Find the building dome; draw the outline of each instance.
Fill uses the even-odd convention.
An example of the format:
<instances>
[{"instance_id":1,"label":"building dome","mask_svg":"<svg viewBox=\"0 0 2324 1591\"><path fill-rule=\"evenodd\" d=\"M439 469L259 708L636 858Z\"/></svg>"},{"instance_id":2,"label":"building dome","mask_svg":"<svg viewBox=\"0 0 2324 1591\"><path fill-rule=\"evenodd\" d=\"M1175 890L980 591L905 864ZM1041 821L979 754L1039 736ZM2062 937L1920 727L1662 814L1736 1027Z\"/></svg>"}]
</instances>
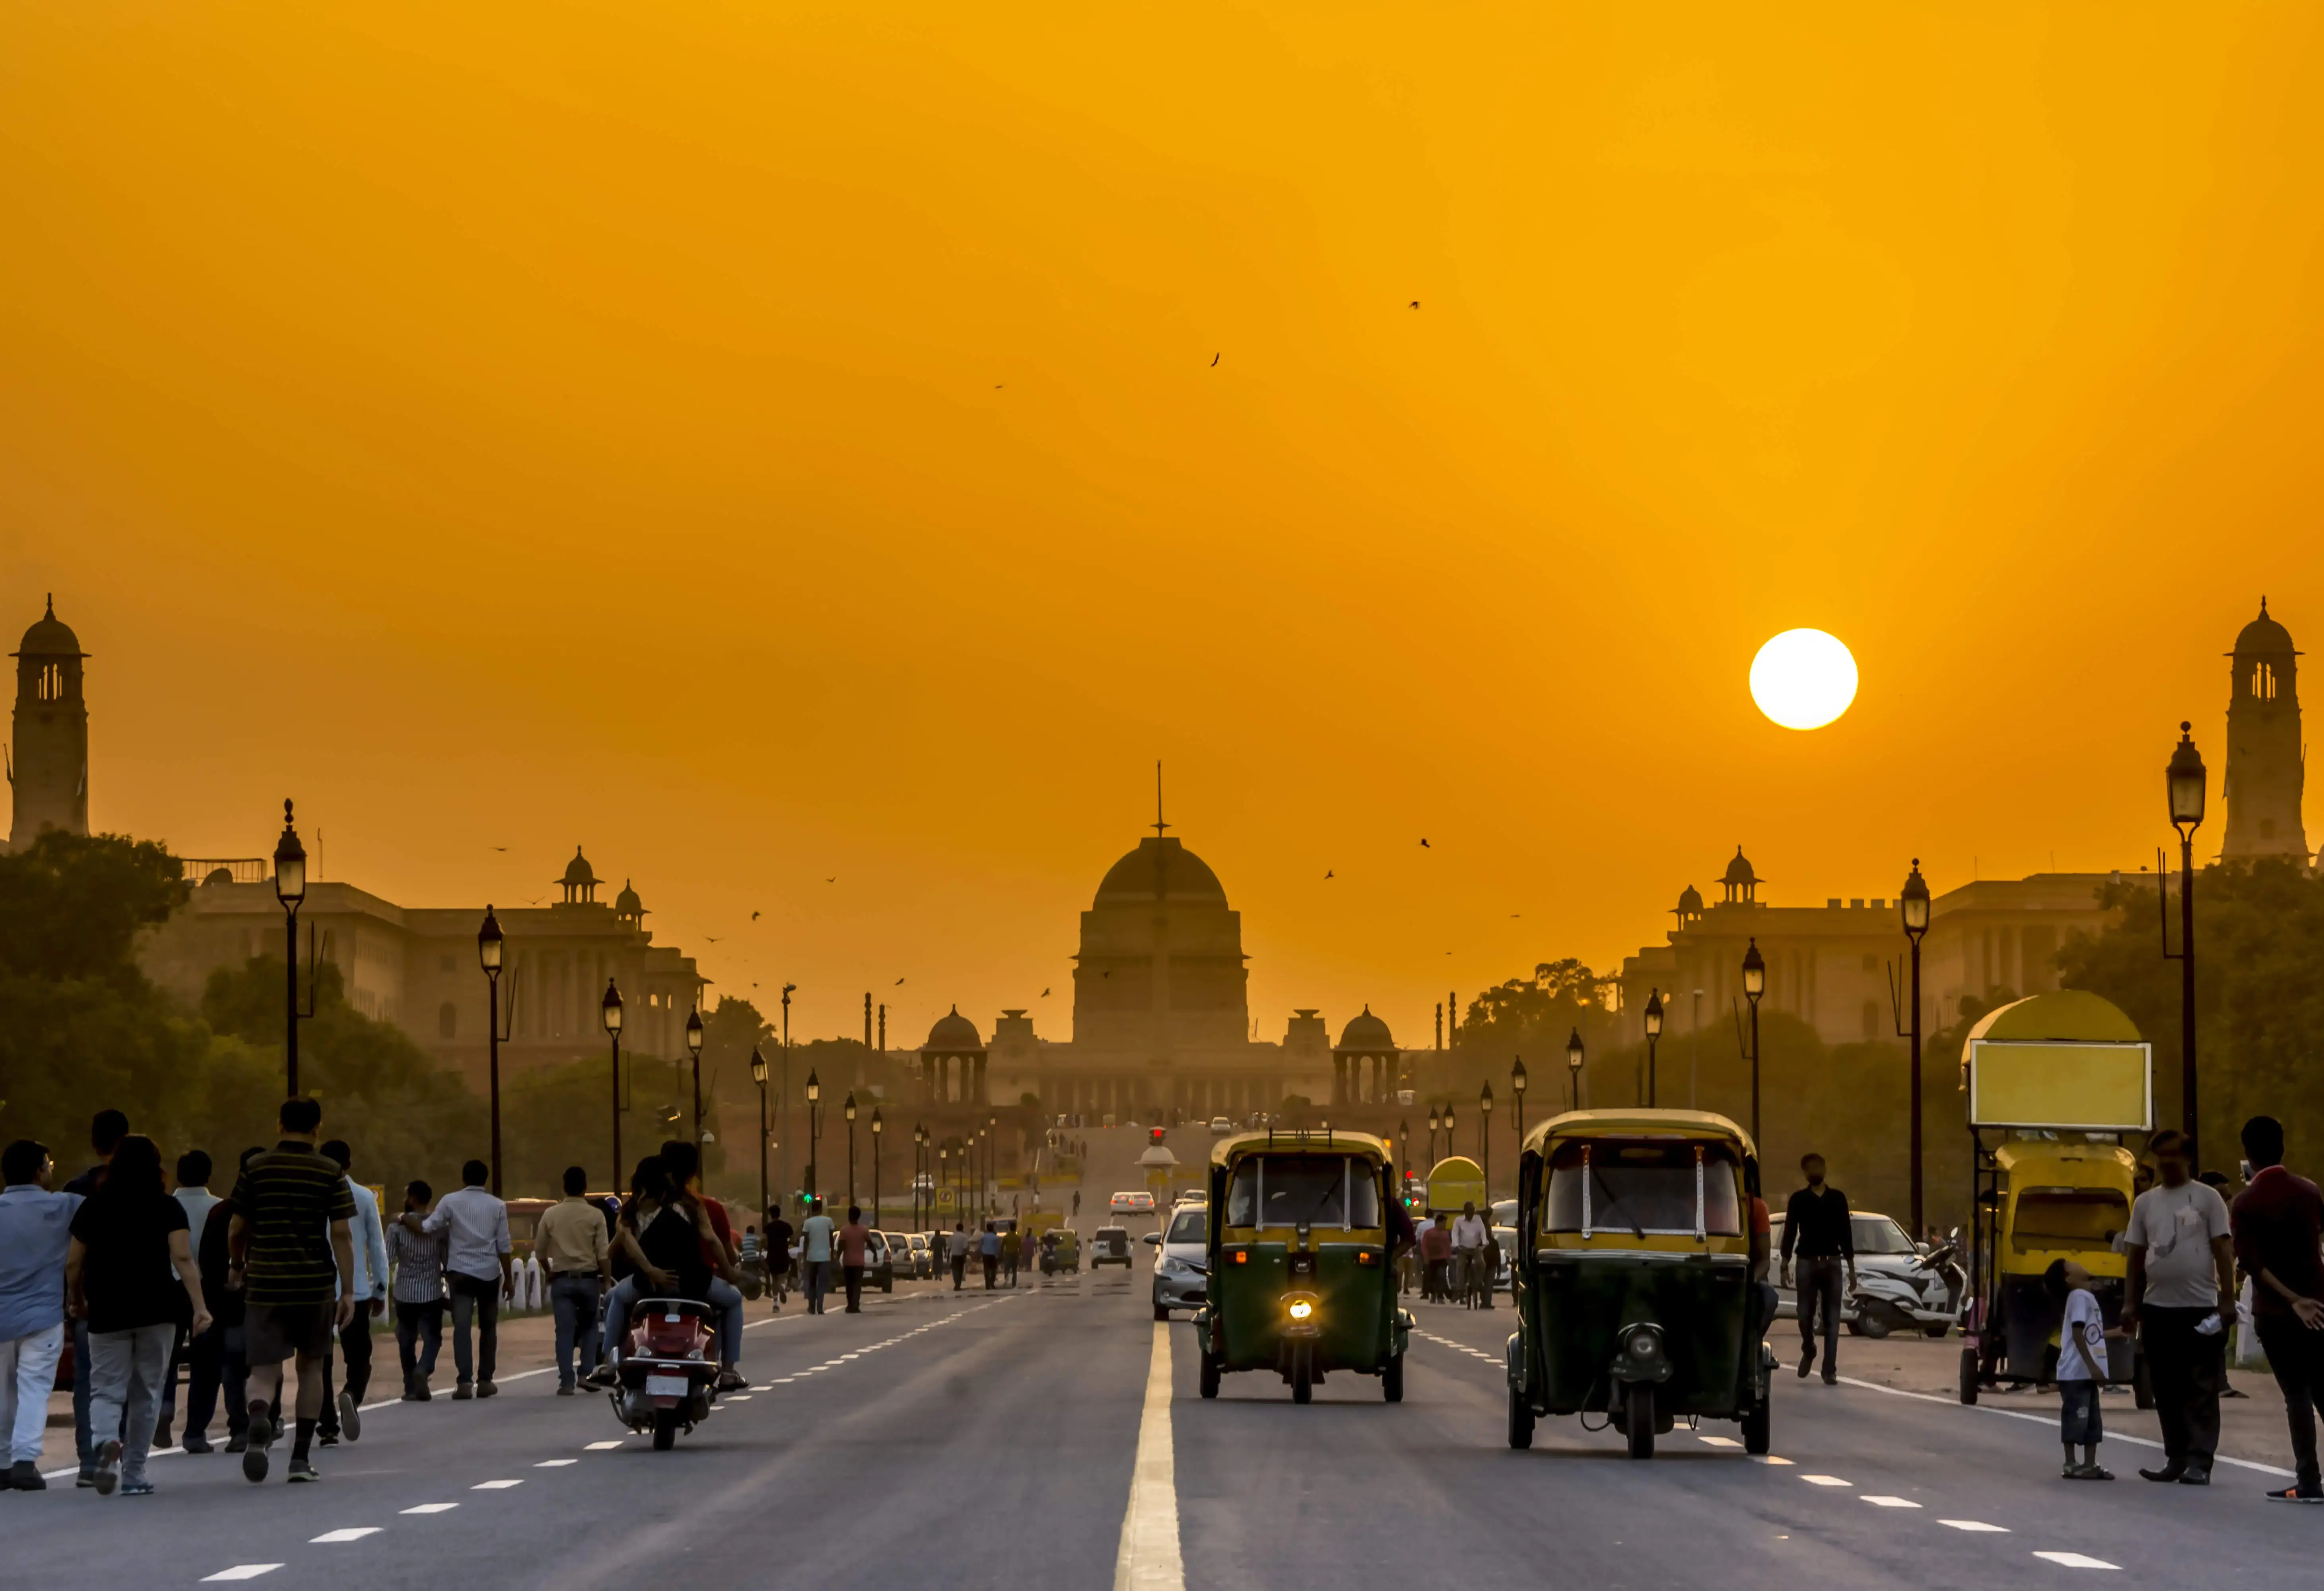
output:
<instances>
[{"instance_id":1,"label":"building dome","mask_svg":"<svg viewBox=\"0 0 2324 1591\"><path fill-rule=\"evenodd\" d=\"M1682 916L1699 914L1704 910L1704 899L1698 890L1690 883L1681 893L1675 910Z\"/></svg>"},{"instance_id":2,"label":"building dome","mask_svg":"<svg viewBox=\"0 0 2324 1591\"><path fill-rule=\"evenodd\" d=\"M1761 882L1743 853L1742 846L1738 844L1736 855L1728 865L1721 883L1730 886L1748 886Z\"/></svg>"},{"instance_id":3,"label":"building dome","mask_svg":"<svg viewBox=\"0 0 2324 1591\"><path fill-rule=\"evenodd\" d=\"M595 886L597 881L593 870L583 855L581 846L576 845L576 856L566 868L559 882L566 886Z\"/></svg>"},{"instance_id":4,"label":"building dome","mask_svg":"<svg viewBox=\"0 0 2324 1591\"><path fill-rule=\"evenodd\" d=\"M625 880L624 887L615 899L613 909L617 916L638 918L646 913L641 898L634 890L630 881Z\"/></svg>"},{"instance_id":5,"label":"building dome","mask_svg":"<svg viewBox=\"0 0 2324 1591\"><path fill-rule=\"evenodd\" d=\"M982 1050L984 1045L973 1022L960 1015L955 1004L948 1014L938 1019L932 1027L923 1049L933 1051L952 1052Z\"/></svg>"},{"instance_id":6,"label":"building dome","mask_svg":"<svg viewBox=\"0 0 2324 1591\"><path fill-rule=\"evenodd\" d=\"M1163 900L1226 904L1225 890L1212 869L1175 837L1160 837L1142 839L1136 849L1121 857L1106 874L1096 893L1094 904L1101 907L1117 903L1148 902Z\"/></svg>"},{"instance_id":7,"label":"building dome","mask_svg":"<svg viewBox=\"0 0 2324 1591\"><path fill-rule=\"evenodd\" d=\"M52 596L43 617L25 632L17 655L30 657L85 657L75 633L54 615Z\"/></svg>"},{"instance_id":8,"label":"building dome","mask_svg":"<svg viewBox=\"0 0 2324 1591\"><path fill-rule=\"evenodd\" d=\"M1378 1051L1396 1050L1396 1046L1388 1025L1381 1019L1370 1013L1367 1004L1360 1014L1348 1022L1343 1030L1338 1047L1343 1050Z\"/></svg>"},{"instance_id":9,"label":"building dome","mask_svg":"<svg viewBox=\"0 0 2324 1591\"><path fill-rule=\"evenodd\" d=\"M2233 652L2238 656L2251 654L2291 654L2296 651L2288 631L2268 614L2265 600L2263 597L2259 615L2238 633ZM27 650L30 646L30 636L28 633Z\"/></svg>"}]
</instances>

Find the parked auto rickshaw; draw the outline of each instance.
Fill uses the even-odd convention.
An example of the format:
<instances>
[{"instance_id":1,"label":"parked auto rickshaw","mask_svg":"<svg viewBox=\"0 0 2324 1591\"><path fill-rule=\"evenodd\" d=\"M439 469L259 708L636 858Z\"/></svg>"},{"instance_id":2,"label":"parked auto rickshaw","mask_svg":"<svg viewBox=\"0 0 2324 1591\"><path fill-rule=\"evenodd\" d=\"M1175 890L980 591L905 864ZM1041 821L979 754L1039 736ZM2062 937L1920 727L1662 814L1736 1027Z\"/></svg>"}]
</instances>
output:
<instances>
[{"instance_id":1,"label":"parked auto rickshaw","mask_svg":"<svg viewBox=\"0 0 2324 1591\"><path fill-rule=\"evenodd\" d=\"M1387 1144L1377 1137L1343 1132L1273 1129L1229 1136L1214 1143L1209 1170L1209 1206L1216 1215L1207 1232L1208 1298L1193 1317L1200 1352L1200 1395L1215 1399L1223 1373L1272 1371L1290 1385L1294 1402L1310 1402L1314 1386L1333 1372L1379 1376L1386 1401L1401 1401L1411 1317L1398 1307L1388 1208L1394 1180Z\"/></svg>"},{"instance_id":2,"label":"parked auto rickshaw","mask_svg":"<svg viewBox=\"0 0 2324 1591\"><path fill-rule=\"evenodd\" d=\"M1508 1445L1527 1448L1538 1416L1574 1414L1601 1414L1626 1437L1631 1458L1651 1457L1655 1437L1682 1419L1738 1420L1748 1452L1765 1455L1770 1447L1769 1381L1775 1355L1763 1341L1772 1290L1752 1279L1745 1168L1757 1155L1749 1137L1731 1120L1708 1112L1644 1109L1572 1111L1545 1122L1526 1135L1520 1158L1515 1289L1519 1329L1508 1340Z\"/></svg>"},{"instance_id":3,"label":"parked auto rickshaw","mask_svg":"<svg viewBox=\"0 0 2324 1591\"><path fill-rule=\"evenodd\" d=\"M2043 1287L2043 1272L2059 1258L2076 1260L2089 1272L2107 1328L2117 1325L2127 1274L2126 1257L2114 1247L2114 1239L2127 1226L2135 1161L2129 1150L2106 1142L2060 1142L2039 1138L2007 1141L1980 1153L1977 1177L1980 1272L1970 1280L1978 1301L1960 1363L1960 1400L1976 1403L1979 1389L2047 1381L2052 1374L2062 1309ZM2110 1381L2133 1384L2138 1407L2153 1406L2147 1366L2134 1340L2116 1337L2107 1344Z\"/></svg>"}]
</instances>

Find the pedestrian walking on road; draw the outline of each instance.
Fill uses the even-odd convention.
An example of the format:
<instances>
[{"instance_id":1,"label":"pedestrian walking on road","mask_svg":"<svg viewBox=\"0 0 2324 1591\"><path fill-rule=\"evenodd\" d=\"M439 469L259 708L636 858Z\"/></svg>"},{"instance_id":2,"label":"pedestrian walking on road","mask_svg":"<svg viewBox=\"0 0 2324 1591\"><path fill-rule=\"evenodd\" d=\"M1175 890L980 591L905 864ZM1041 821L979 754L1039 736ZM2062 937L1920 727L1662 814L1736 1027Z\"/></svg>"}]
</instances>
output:
<instances>
[{"instance_id":1,"label":"pedestrian walking on road","mask_svg":"<svg viewBox=\"0 0 2324 1591\"><path fill-rule=\"evenodd\" d=\"M405 1226L446 1235L446 1272L450 1292L453 1345L456 1379L453 1401L494 1397L499 1304L512 1281L512 1246L505 1203L489 1191L490 1169L482 1160L471 1160L463 1166L464 1187L439 1200L435 1211L422 1220L407 1212L401 1219ZM477 1336L472 1359L470 1335L472 1320Z\"/></svg>"},{"instance_id":2,"label":"pedestrian walking on road","mask_svg":"<svg viewBox=\"0 0 2324 1591\"><path fill-rule=\"evenodd\" d=\"M445 1262L447 1241L443 1234L422 1230L434 1195L425 1180L414 1180L407 1185L403 1213L423 1217L419 1228L401 1217L386 1228L385 1244L392 1272L392 1288L398 1355L404 1383L401 1401L424 1401L432 1400L429 1384L441 1347L445 1306Z\"/></svg>"},{"instance_id":3,"label":"pedestrian walking on road","mask_svg":"<svg viewBox=\"0 0 2324 1591\"><path fill-rule=\"evenodd\" d=\"M246 1450L248 1364L245 1335L245 1299L241 1281L234 1273L230 1239L233 1219L242 1210L229 1196L213 1205L197 1235L196 1255L213 1322L210 1331L195 1339L189 1354L190 1369L182 1448L189 1455L213 1451L207 1432L223 1392L227 1438L224 1451L237 1455ZM253 1161L264 1152L263 1146L251 1146L238 1156L235 1181Z\"/></svg>"},{"instance_id":4,"label":"pedestrian walking on road","mask_svg":"<svg viewBox=\"0 0 2324 1591\"><path fill-rule=\"evenodd\" d=\"M1800 1161L1806 1185L1791 1195L1781 1249L1783 1282L1793 1286L1794 1251L1798 1256L1795 1309L1803 1344L1797 1374L1804 1379L1815 1364L1819 1322L1823 1337L1821 1379L1826 1385L1837 1384L1837 1346L1843 1297L1856 1283L1850 1210L1845 1193L1828 1185L1826 1163L1821 1155L1809 1152Z\"/></svg>"},{"instance_id":5,"label":"pedestrian walking on road","mask_svg":"<svg viewBox=\"0 0 2324 1591\"><path fill-rule=\"evenodd\" d=\"M298 1374L293 1448L286 1475L293 1483L317 1480L309 1451L323 1404L323 1362L337 1331L355 1317L352 1222L355 1209L345 1173L315 1148L322 1112L315 1099L294 1096L279 1107L281 1142L247 1161L230 1197L237 1207L230 1221L228 1287L239 1284L244 1295L244 1351L250 1367L244 1474L254 1484L266 1479L285 1360L295 1358Z\"/></svg>"},{"instance_id":6,"label":"pedestrian walking on road","mask_svg":"<svg viewBox=\"0 0 2324 1591\"><path fill-rule=\"evenodd\" d=\"M185 1208L165 1191L161 1153L151 1139L131 1133L119 1141L103 1184L74 1212L67 1270L67 1311L87 1324L92 1351L90 1421L97 1438L95 1488L101 1495L151 1494L143 1471L158 1420L161 1387L182 1314L197 1333L211 1325L189 1238Z\"/></svg>"},{"instance_id":7,"label":"pedestrian walking on road","mask_svg":"<svg viewBox=\"0 0 2324 1591\"><path fill-rule=\"evenodd\" d=\"M89 1421L90 1373L92 1359L86 1320L75 1319L71 1324L73 1348L73 1403L78 1473L76 1486L88 1487L95 1485L95 1448ZM97 1112L91 1122L90 1142L96 1160L86 1170L64 1183L64 1191L86 1198L100 1187L118 1143L129 1133L129 1119L122 1111L109 1108Z\"/></svg>"},{"instance_id":8,"label":"pedestrian walking on road","mask_svg":"<svg viewBox=\"0 0 2324 1591\"><path fill-rule=\"evenodd\" d=\"M2240 1134L2246 1157L2255 1169L2251 1180L2230 1206L2230 1220L2237 1262L2253 1281L2253 1323L2284 1401L2295 1462L2296 1484L2266 1494L2272 1500L2324 1504L2324 1477L2319 1477L2315 1415L2324 1405L2324 1258L2319 1258L2319 1242L2324 1242L2324 1202L2315 1183L2283 1167L2284 1136L2281 1122L2264 1115L2247 1121Z\"/></svg>"},{"instance_id":9,"label":"pedestrian walking on road","mask_svg":"<svg viewBox=\"0 0 2324 1591\"><path fill-rule=\"evenodd\" d=\"M964 1222L956 1220L955 1226L949 1241L949 1254L954 1291L963 1290L971 1246L971 1241L965 1232Z\"/></svg>"},{"instance_id":10,"label":"pedestrian walking on road","mask_svg":"<svg viewBox=\"0 0 2324 1591\"><path fill-rule=\"evenodd\" d=\"M2160 1183L2136 1197L2124 1236L2128 1268L2121 1327L2138 1337L2149 1364L2165 1455L2163 1466L2138 1472L2147 1481L2209 1485L2219 1432L2219 1396L2225 1386L2226 1327L2234 1314L2234 1260L2227 1206L2216 1191L2191 1178L2193 1148L2183 1133L2168 1128L2150 1140Z\"/></svg>"},{"instance_id":11,"label":"pedestrian walking on road","mask_svg":"<svg viewBox=\"0 0 2324 1591\"><path fill-rule=\"evenodd\" d=\"M1443 1301L1448 1295L1447 1274L1453 1251L1449 1212L1438 1211L1420 1236L1419 1250L1423 1264L1423 1297L1425 1301Z\"/></svg>"},{"instance_id":12,"label":"pedestrian walking on road","mask_svg":"<svg viewBox=\"0 0 2324 1591\"><path fill-rule=\"evenodd\" d=\"M860 1313L863 1272L865 1268L870 1231L862 1223L861 1207L851 1205L848 1209L847 1221L838 1233L846 1302L844 1308L845 1313Z\"/></svg>"},{"instance_id":13,"label":"pedestrian walking on road","mask_svg":"<svg viewBox=\"0 0 2324 1591\"><path fill-rule=\"evenodd\" d=\"M809 1215L802 1226L802 1261L809 1314L825 1314L825 1300L830 1286L835 1223L824 1212L823 1201L818 1198L811 1201Z\"/></svg>"},{"instance_id":14,"label":"pedestrian walking on road","mask_svg":"<svg viewBox=\"0 0 2324 1591\"><path fill-rule=\"evenodd\" d=\"M198 1243L210 1211L221 1201L208 1188L215 1165L209 1154L196 1148L180 1156L175 1168L177 1185L171 1195L188 1213L189 1244L194 1244L198 1267ZM190 1320L181 1318L162 1382L161 1410L152 1444L155 1450L171 1448L180 1367L186 1368L190 1390L192 1345L196 1339L190 1329ZM216 1327L217 1307L211 1299L213 1331ZM207 1277L204 1296L208 1299Z\"/></svg>"},{"instance_id":15,"label":"pedestrian walking on road","mask_svg":"<svg viewBox=\"0 0 2324 1591\"><path fill-rule=\"evenodd\" d=\"M586 1170L578 1165L567 1168L561 1179L565 1197L539 1217L534 1242L535 1253L547 1272L549 1303L554 1314L558 1396L575 1395L576 1376L592 1369L599 1361L599 1307L601 1297L611 1286L610 1247L600 1211L586 1199Z\"/></svg>"},{"instance_id":16,"label":"pedestrian walking on road","mask_svg":"<svg viewBox=\"0 0 2324 1591\"><path fill-rule=\"evenodd\" d=\"M770 1213L765 1243L763 1265L768 1289L771 1296L771 1313L779 1313L789 1290L790 1271L793 1263L792 1247L795 1231L777 1208Z\"/></svg>"},{"instance_id":17,"label":"pedestrian walking on road","mask_svg":"<svg viewBox=\"0 0 2324 1591\"><path fill-rule=\"evenodd\" d=\"M352 1290L356 1301L354 1316L338 1329L337 1354L325 1355L325 1398L318 1429L323 1447L337 1447L342 1432L349 1442L361 1438L360 1410L372 1374L372 1319L384 1316L387 1309L387 1262L378 1202L372 1190L351 1176L352 1151L345 1140L333 1139L320 1145L321 1152L340 1167L357 1211L349 1229L355 1266ZM331 1391L335 1358L342 1374L336 1400Z\"/></svg>"},{"instance_id":18,"label":"pedestrian walking on road","mask_svg":"<svg viewBox=\"0 0 2324 1591\"><path fill-rule=\"evenodd\" d=\"M1013 1227L1001 1235L1001 1255L1007 1286L1012 1288L1018 1287L1019 1262L1022 1247L1022 1240L1019 1232Z\"/></svg>"},{"instance_id":19,"label":"pedestrian walking on road","mask_svg":"<svg viewBox=\"0 0 2324 1591\"><path fill-rule=\"evenodd\" d=\"M3 1483L8 1490L40 1491L47 1487L39 1467L47 1409L65 1338L66 1267L72 1244L70 1225L83 1202L81 1195L51 1190L55 1166L46 1145L20 1138L0 1154L0 1430L7 1433L9 1466Z\"/></svg>"},{"instance_id":20,"label":"pedestrian walking on road","mask_svg":"<svg viewBox=\"0 0 2324 1591\"><path fill-rule=\"evenodd\" d=\"M2115 1476L2097 1462L2098 1448L2104 1435L2098 1388L2108 1378L2109 1364L2101 1312L2087 1271L2074 1261L2054 1260L2043 1275L2043 1289L2062 1311L2056 1383L2061 1399L2061 1438L2064 1451L2062 1479L2111 1481ZM2074 1456L2077 1446L2082 1449L2080 1463Z\"/></svg>"},{"instance_id":21,"label":"pedestrian walking on road","mask_svg":"<svg viewBox=\"0 0 2324 1591\"><path fill-rule=\"evenodd\" d=\"M1001 1246L995 1224L989 1220L984 1223L980 1244L980 1252L985 1290L995 1290Z\"/></svg>"}]
</instances>

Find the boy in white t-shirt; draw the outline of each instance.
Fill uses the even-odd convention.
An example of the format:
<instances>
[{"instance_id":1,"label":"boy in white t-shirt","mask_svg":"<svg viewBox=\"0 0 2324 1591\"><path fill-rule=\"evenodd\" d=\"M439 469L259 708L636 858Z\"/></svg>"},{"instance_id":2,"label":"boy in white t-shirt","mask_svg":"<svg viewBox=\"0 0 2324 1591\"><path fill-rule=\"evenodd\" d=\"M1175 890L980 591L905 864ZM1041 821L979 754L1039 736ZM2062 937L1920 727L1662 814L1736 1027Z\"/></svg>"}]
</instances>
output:
<instances>
[{"instance_id":1,"label":"boy in white t-shirt","mask_svg":"<svg viewBox=\"0 0 2324 1591\"><path fill-rule=\"evenodd\" d=\"M2055 1382L2061 1396L2061 1436L2065 1453L2061 1478L2082 1480L2113 1480L2113 1475L2097 1463L2097 1449L2104 1436L2098 1388L2109 1373L2105 1326L2089 1272L2076 1262L2061 1259L2051 1263L2043 1277L2045 1292L2063 1307ZM2077 1445L2083 1450L2080 1463L2074 1460Z\"/></svg>"}]
</instances>

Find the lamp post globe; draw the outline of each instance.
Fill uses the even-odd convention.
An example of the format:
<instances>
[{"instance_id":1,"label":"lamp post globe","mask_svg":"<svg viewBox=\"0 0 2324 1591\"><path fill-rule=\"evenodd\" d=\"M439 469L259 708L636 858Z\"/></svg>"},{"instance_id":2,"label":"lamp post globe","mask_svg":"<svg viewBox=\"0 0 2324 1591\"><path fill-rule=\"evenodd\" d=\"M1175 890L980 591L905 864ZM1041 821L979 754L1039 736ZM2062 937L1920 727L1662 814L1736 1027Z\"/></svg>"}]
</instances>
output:
<instances>
[{"instance_id":1,"label":"lamp post globe","mask_svg":"<svg viewBox=\"0 0 2324 1591\"><path fill-rule=\"evenodd\" d=\"M704 1142L700 1072L700 1058L706 1033L699 1006L689 1013L685 1031L685 1039L689 1054L692 1090L693 1138L697 1144Z\"/></svg>"},{"instance_id":2,"label":"lamp post globe","mask_svg":"<svg viewBox=\"0 0 2324 1591\"><path fill-rule=\"evenodd\" d=\"M1766 963L1752 937L1749 940L1741 965L1742 985L1749 1008L1751 1080L1751 1133L1755 1143L1761 1142L1760 1119L1760 1049L1758 1029L1758 1005L1766 989Z\"/></svg>"},{"instance_id":3,"label":"lamp post globe","mask_svg":"<svg viewBox=\"0 0 2324 1591\"><path fill-rule=\"evenodd\" d=\"M1643 1013L1644 1028L1647 1043L1642 1102L1650 1108L1657 1104L1657 1085L1656 1068L1658 1040L1664 1026L1665 1009L1657 988L1652 988Z\"/></svg>"},{"instance_id":4,"label":"lamp post globe","mask_svg":"<svg viewBox=\"0 0 2324 1591\"><path fill-rule=\"evenodd\" d=\"M287 798L284 802L284 827L273 856L275 892L281 903L287 909L295 911L306 894L306 852L293 825L293 802Z\"/></svg>"},{"instance_id":5,"label":"lamp post globe","mask_svg":"<svg viewBox=\"0 0 2324 1591\"><path fill-rule=\"evenodd\" d=\"M1916 942L1930 928L1932 899L1931 893L1915 856L1913 860L1912 869L1901 891L1898 901L1902 927L1907 937Z\"/></svg>"},{"instance_id":6,"label":"lamp post globe","mask_svg":"<svg viewBox=\"0 0 2324 1591\"><path fill-rule=\"evenodd\" d=\"M1514 1126L1520 1142L1520 1149L1525 1133L1524 1096L1529 1079L1521 1057L1514 1058L1510 1076L1510 1086L1513 1101Z\"/></svg>"},{"instance_id":7,"label":"lamp post globe","mask_svg":"<svg viewBox=\"0 0 2324 1591\"><path fill-rule=\"evenodd\" d=\"M770 1204L767 1152L768 1130L766 1089L769 1078L769 1067L761 1049L754 1043L750 1059L750 1076L758 1094L759 1115L758 1152L761 1189L760 1208L761 1224L771 1236L773 1213Z\"/></svg>"},{"instance_id":8,"label":"lamp post globe","mask_svg":"<svg viewBox=\"0 0 2324 1591\"><path fill-rule=\"evenodd\" d=\"M1576 1026L1571 1030L1565 1053L1569 1069L1572 1096L1571 1108L1577 1110L1581 1107L1579 1092L1585 1056L1583 1041Z\"/></svg>"},{"instance_id":9,"label":"lamp post globe","mask_svg":"<svg viewBox=\"0 0 2324 1591\"><path fill-rule=\"evenodd\" d=\"M2190 830L2204 820L2207 794L2207 772L2200 754L2191 740L2191 724L2182 720L2181 743L2175 747L2165 772L2170 819L2174 828Z\"/></svg>"},{"instance_id":10,"label":"lamp post globe","mask_svg":"<svg viewBox=\"0 0 2324 1591\"><path fill-rule=\"evenodd\" d=\"M611 1043L611 1078L610 1081L612 1158L617 1187L621 1186L622 1171L621 1124L622 1100L620 1046L623 1020L623 1004L614 979L609 976L606 990L601 1001L601 1021Z\"/></svg>"}]
</instances>

